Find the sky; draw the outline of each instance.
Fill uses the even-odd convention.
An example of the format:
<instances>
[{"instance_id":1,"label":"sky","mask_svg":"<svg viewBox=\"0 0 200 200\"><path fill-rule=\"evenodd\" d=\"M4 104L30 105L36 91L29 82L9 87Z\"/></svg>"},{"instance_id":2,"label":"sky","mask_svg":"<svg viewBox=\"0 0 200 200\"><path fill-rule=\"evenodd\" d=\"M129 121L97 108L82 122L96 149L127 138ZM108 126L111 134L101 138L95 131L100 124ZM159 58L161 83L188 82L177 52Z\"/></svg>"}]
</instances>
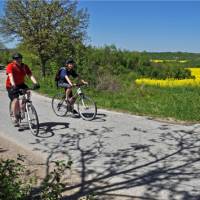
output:
<instances>
[{"instance_id":1,"label":"sky","mask_svg":"<svg viewBox=\"0 0 200 200\"><path fill-rule=\"evenodd\" d=\"M100 47L113 44L118 48L123 50L157 52L174 52L178 51L187 52L193 52L200 53L200 1L144 1L122 1L116 0L108 1L92 0L88 1L84 0L80 0L78 4L78 9L83 8L87 8L89 15L89 25L87 31L89 38L86 43L95 46ZM0 15L4 11L2 6L3 2L4 1L0 0ZM7 44L11 46L14 45L14 42L10 44Z\"/></svg>"}]
</instances>

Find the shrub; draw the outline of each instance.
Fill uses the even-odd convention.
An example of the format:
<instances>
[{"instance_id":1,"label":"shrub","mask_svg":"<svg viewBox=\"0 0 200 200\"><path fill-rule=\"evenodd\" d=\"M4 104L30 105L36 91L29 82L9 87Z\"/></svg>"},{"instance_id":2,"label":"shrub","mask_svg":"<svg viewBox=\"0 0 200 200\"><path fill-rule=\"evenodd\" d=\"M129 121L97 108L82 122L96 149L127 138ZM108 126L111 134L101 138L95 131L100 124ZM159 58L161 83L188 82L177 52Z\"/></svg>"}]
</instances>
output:
<instances>
[{"instance_id":1,"label":"shrub","mask_svg":"<svg viewBox=\"0 0 200 200\"><path fill-rule=\"evenodd\" d=\"M64 161L57 161L55 162L55 166L51 172L46 176L41 185L39 190L36 191L38 192L33 192L34 190L33 186L31 184L31 180L34 178L29 176L31 178L25 179L26 173L29 170L25 170L25 168L21 161L23 162L22 158L20 155L17 161L9 159L5 160L0 160L0 199L5 200L23 200L27 199L38 200L58 200L62 198L61 194L63 190L65 185L62 182L62 178L65 171L67 169L71 168L72 162L73 161L69 161L66 165Z\"/></svg>"},{"instance_id":2,"label":"shrub","mask_svg":"<svg viewBox=\"0 0 200 200\"><path fill-rule=\"evenodd\" d=\"M0 199L7 200L22 200L26 198L24 197L27 197L30 191L30 186L27 182L26 183L22 177L25 171L25 167L19 162L17 160L17 162L14 160L8 159L6 160L0 160Z\"/></svg>"},{"instance_id":3,"label":"shrub","mask_svg":"<svg viewBox=\"0 0 200 200\"><path fill-rule=\"evenodd\" d=\"M187 69L181 67L177 67L159 66L140 66L137 71L138 75L147 78L162 79L173 78L178 79L195 78L191 75L191 71Z\"/></svg>"},{"instance_id":4,"label":"shrub","mask_svg":"<svg viewBox=\"0 0 200 200\"><path fill-rule=\"evenodd\" d=\"M120 90L121 89L121 85L118 79L117 78L117 77L110 75L112 74L106 73L108 74L102 74L98 76L97 81L96 89L99 90L114 92L116 92Z\"/></svg>"}]
</instances>

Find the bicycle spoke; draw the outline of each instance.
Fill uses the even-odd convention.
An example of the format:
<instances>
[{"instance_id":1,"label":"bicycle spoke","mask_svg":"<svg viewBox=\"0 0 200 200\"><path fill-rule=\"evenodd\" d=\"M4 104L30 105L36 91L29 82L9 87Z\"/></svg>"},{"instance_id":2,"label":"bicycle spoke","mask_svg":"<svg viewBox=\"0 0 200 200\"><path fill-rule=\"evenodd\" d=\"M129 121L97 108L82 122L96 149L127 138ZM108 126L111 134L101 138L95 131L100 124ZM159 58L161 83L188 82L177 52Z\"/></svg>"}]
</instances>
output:
<instances>
[{"instance_id":1,"label":"bicycle spoke","mask_svg":"<svg viewBox=\"0 0 200 200\"><path fill-rule=\"evenodd\" d=\"M61 94L58 94L54 96L52 100L52 108L54 112L57 116L62 116L66 115L67 111L67 106L65 102L65 95Z\"/></svg>"},{"instance_id":2,"label":"bicycle spoke","mask_svg":"<svg viewBox=\"0 0 200 200\"><path fill-rule=\"evenodd\" d=\"M34 135L37 135L39 131L39 122L38 118L37 113L34 107L31 103L28 103L26 104L27 118L29 126L29 127L31 131Z\"/></svg>"}]
</instances>

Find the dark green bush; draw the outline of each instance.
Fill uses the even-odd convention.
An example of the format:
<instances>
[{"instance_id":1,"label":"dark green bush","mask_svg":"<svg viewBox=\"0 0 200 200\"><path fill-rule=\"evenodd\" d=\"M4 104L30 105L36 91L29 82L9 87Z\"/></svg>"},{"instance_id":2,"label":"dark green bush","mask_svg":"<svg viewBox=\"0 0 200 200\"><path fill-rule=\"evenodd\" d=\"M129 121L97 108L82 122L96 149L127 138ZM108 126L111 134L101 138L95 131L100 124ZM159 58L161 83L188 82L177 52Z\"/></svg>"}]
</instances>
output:
<instances>
[{"instance_id":1,"label":"dark green bush","mask_svg":"<svg viewBox=\"0 0 200 200\"><path fill-rule=\"evenodd\" d=\"M6 67L2 64L0 64L0 70L4 69Z\"/></svg>"},{"instance_id":2,"label":"dark green bush","mask_svg":"<svg viewBox=\"0 0 200 200\"><path fill-rule=\"evenodd\" d=\"M22 176L24 173L25 167L19 162L9 159L5 160L0 160L0 199L5 200L23 200L28 196L30 189L30 185L23 180Z\"/></svg>"},{"instance_id":3,"label":"dark green bush","mask_svg":"<svg viewBox=\"0 0 200 200\"><path fill-rule=\"evenodd\" d=\"M185 68L177 67L159 66L141 66L137 69L137 74L138 72L139 76L150 78L158 79L162 79L173 78L178 79L195 78L191 76L191 71Z\"/></svg>"}]
</instances>

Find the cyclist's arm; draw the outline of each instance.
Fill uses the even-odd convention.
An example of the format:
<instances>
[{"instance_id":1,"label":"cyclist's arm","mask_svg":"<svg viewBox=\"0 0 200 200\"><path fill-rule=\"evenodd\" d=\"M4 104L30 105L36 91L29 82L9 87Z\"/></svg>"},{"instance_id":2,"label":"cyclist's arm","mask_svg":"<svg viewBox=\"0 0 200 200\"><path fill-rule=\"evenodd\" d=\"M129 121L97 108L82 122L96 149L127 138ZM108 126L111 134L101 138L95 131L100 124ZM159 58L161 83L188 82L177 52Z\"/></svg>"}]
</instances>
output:
<instances>
[{"instance_id":1,"label":"cyclist's arm","mask_svg":"<svg viewBox=\"0 0 200 200\"><path fill-rule=\"evenodd\" d=\"M31 81L35 84L38 84L34 76L32 74L30 77Z\"/></svg>"},{"instance_id":2,"label":"cyclist's arm","mask_svg":"<svg viewBox=\"0 0 200 200\"><path fill-rule=\"evenodd\" d=\"M15 87L16 85L14 81L14 78L12 73L10 73L8 74L10 81L11 85Z\"/></svg>"},{"instance_id":3,"label":"cyclist's arm","mask_svg":"<svg viewBox=\"0 0 200 200\"><path fill-rule=\"evenodd\" d=\"M86 84L88 84L88 82L82 79L81 78L81 83Z\"/></svg>"},{"instance_id":4,"label":"cyclist's arm","mask_svg":"<svg viewBox=\"0 0 200 200\"><path fill-rule=\"evenodd\" d=\"M77 77L79 82L84 84L88 84L88 82L80 78L82 77L79 76Z\"/></svg>"},{"instance_id":5,"label":"cyclist's arm","mask_svg":"<svg viewBox=\"0 0 200 200\"><path fill-rule=\"evenodd\" d=\"M71 81L67 75L66 74L65 78L70 85L73 86L72 82Z\"/></svg>"},{"instance_id":6,"label":"cyclist's arm","mask_svg":"<svg viewBox=\"0 0 200 200\"><path fill-rule=\"evenodd\" d=\"M27 76L30 78L33 83L33 84L37 85L38 83L34 76L33 75L30 69L27 65L24 64L24 68Z\"/></svg>"}]
</instances>

